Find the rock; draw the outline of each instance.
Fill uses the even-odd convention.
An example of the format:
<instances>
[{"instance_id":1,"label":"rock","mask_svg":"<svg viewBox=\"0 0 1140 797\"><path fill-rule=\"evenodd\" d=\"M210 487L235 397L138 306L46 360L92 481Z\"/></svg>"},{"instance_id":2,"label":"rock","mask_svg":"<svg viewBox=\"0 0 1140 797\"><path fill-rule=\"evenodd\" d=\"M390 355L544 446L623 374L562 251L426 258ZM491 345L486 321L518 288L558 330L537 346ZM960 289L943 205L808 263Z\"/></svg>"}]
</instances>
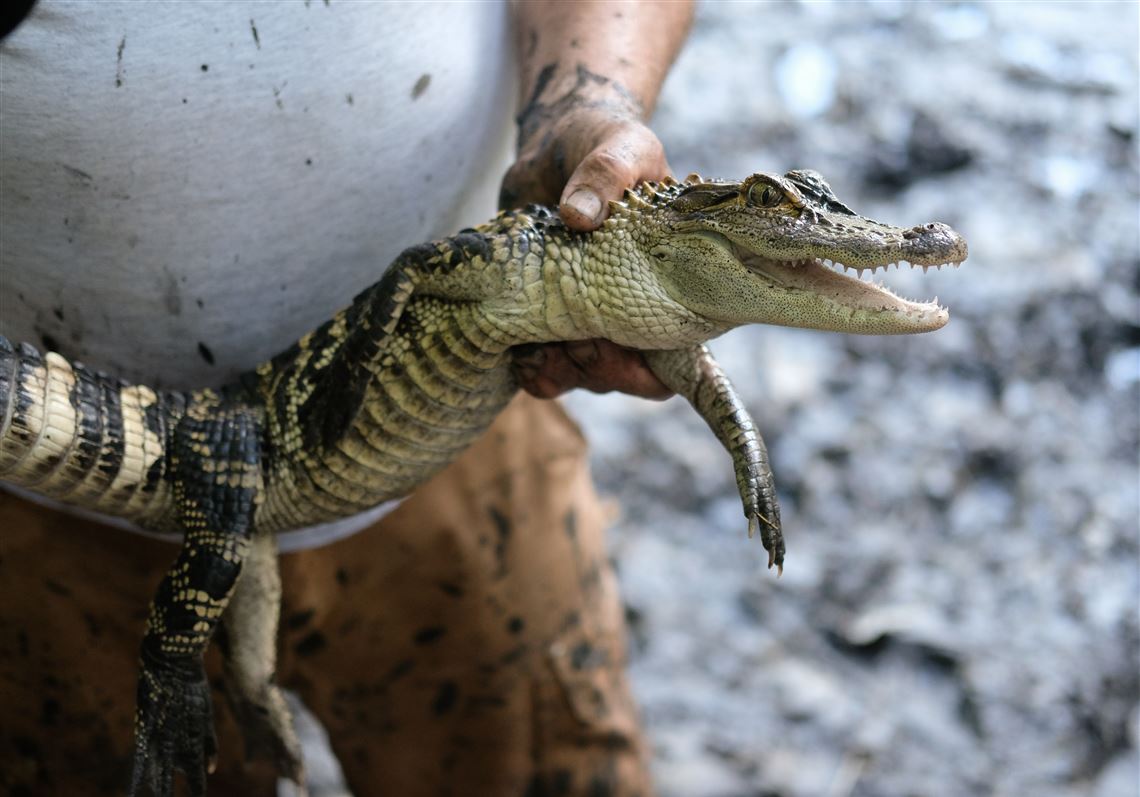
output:
<instances>
[{"instance_id":1,"label":"rock","mask_svg":"<svg viewBox=\"0 0 1140 797\"><path fill-rule=\"evenodd\" d=\"M1073 53L1034 33L1015 32L1004 36L999 41L999 48L1009 74L1030 84L1057 88L1076 93L1099 93L1112 94L1125 91L1134 78L1127 60L1114 52Z\"/></svg>"},{"instance_id":2,"label":"rock","mask_svg":"<svg viewBox=\"0 0 1140 797\"><path fill-rule=\"evenodd\" d=\"M1095 788L1091 793L1093 797L1128 797L1140 793L1140 788L1137 784L1137 774L1140 770L1140 759L1134 751L1130 754L1121 754L1108 764L1097 779Z\"/></svg>"},{"instance_id":3,"label":"rock","mask_svg":"<svg viewBox=\"0 0 1140 797\"><path fill-rule=\"evenodd\" d=\"M810 43L792 45L777 59L774 75L778 92L787 110L795 117L809 119L825 113L835 103L838 68L832 51L822 46Z\"/></svg>"},{"instance_id":4,"label":"rock","mask_svg":"<svg viewBox=\"0 0 1140 797\"><path fill-rule=\"evenodd\" d=\"M990 21L984 7L971 3L940 6L931 18L931 26L936 35L949 42L961 42L976 39L986 34L990 26Z\"/></svg>"},{"instance_id":5,"label":"rock","mask_svg":"<svg viewBox=\"0 0 1140 797\"><path fill-rule=\"evenodd\" d=\"M864 174L864 182L873 189L886 190L894 192L926 177L955 171L968 165L974 157L970 149L955 142L946 131L944 125L931 115L921 110L915 111L905 143L888 142L872 156Z\"/></svg>"},{"instance_id":6,"label":"rock","mask_svg":"<svg viewBox=\"0 0 1140 797\"><path fill-rule=\"evenodd\" d=\"M868 647L889 638L893 638L934 651L949 658L952 654L958 634L954 628L932 605L917 604L900 604L881 606L864 611L847 622L841 632L844 640L854 647Z\"/></svg>"},{"instance_id":7,"label":"rock","mask_svg":"<svg viewBox=\"0 0 1140 797\"><path fill-rule=\"evenodd\" d=\"M1125 390L1140 383L1140 346L1116 351L1108 355L1105 360L1104 371L1105 379L1111 388L1117 390Z\"/></svg>"},{"instance_id":8,"label":"rock","mask_svg":"<svg viewBox=\"0 0 1140 797\"><path fill-rule=\"evenodd\" d=\"M1099 178L1098 164L1090 159L1078 158L1067 155L1053 155L1046 158L1041 168L1043 186L1055 196L1065 200L1076 200Z\"/></svg>"},{"instance_id":9,"label":"rock","mask_svg":"<svg viewBox=\"0 0 1140 797\"><path fill-rule=\"evenodd\" d=\"M700 734L686 731L680 728L674 728L658 738L659 755L655 762L653 773L660 789L661 797L725 797L741 793L745 787L743 782L721 758L705 749Z\"/></svg>"},{"instance_id":10,"label":"rock","mask_svg":"<svg viewBox=\"0 0 1140 797\"><path fill-rule=\"evenodd\" d=\"M788 720L817 722L824 728L835 730L841 729L856 719L858 708L846 691L845 686L834 674L800 659L789 658L777 663L768 675L772 680L781 712Z\"/></svg>"}]
</instances>

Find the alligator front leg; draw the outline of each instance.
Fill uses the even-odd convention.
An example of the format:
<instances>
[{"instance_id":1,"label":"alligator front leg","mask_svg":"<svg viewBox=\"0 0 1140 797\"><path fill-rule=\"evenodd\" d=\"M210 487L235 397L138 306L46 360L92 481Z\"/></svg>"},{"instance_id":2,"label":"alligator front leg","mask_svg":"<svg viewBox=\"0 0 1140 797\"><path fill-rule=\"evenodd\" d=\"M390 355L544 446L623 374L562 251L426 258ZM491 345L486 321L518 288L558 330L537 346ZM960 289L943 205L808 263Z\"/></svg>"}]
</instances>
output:
<instances>
[{"instance_id":1,"label":"alligator front leg","mask_svg":"<svg viewBox=\"0 0 1140 797\"><path fill-rule=\"evenodd\" d=\"M758 531L763 545L769 554L769 567L776 566L781 574L785 552L776 493L766 447L753 421L727 377L706 347L701 345L689 349L645 352L646 358L651 369L665 385L688 400L707 423L732 457L739 491L748 521L749 537Z\"/></svg>"},{"instance_id":2,"label":"alligator front leg","mask_svg":"<svg viewBox=\"0 0 1140 797\"><path fill-rule=\"evenodd\" d=\"M255 534L243 566L243 572L222 621L218 642L223 654L226 695L231 708L245 737L247 758L268 758L276 764L278 772L298 784L298 794L305 794L302 756L292 717L282 692L275 684L277 633L280 610L281 584L275 537L269 534Z\"/></svg>"},{"instance_id":3,"label":"alligator front leg","mask_svg":"<svg viewBox=\"0 0 1140 797\"><path fill-rule=\"evenodd\" d=\"M179 517L186 535L178 558L161 583L152 605L140 658L134 765L128 794L133 797L146 790L158 797L173 796L175 769L185 773L193 797L205 795L206 770L212 769L217 750L209 688L201 658L236 585L250 544L252 516L261 484L258 425L248 410L224 411L204 403L190 406L174 432L170 449L170 465Z\"/></svg>"}]
</instances>

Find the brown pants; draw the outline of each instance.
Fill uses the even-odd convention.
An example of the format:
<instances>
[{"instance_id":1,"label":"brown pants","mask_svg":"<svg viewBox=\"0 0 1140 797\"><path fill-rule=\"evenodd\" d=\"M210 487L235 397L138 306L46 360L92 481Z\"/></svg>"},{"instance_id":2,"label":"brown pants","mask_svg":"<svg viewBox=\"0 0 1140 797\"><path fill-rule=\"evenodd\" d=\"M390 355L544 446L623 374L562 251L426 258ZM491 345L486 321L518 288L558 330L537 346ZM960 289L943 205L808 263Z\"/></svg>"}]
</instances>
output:
<instances>
[{"instance_id":1,"label":"brown pants","mask_svg":"<svg viewBox=\"0 0 1140 797\"><path fill-rule=\"evenodd\" d=\"M278 682L297 691L326 727L355 795L373 795L649 795L643 746L624 674L624 628L613 575L604 550L600 507L589 480L582 437L557 404L520 397L460 459L376 525L335 545L282 556L284 591ZM128 777L137 655L150 597L177 552L173 546L41 508L0 492L0 794L73 795L122 794ZM244 763L243 744L219 690L214 688L220 766L209 782L211 795L273 795L274 781L268 765ZM214 650L207 658L217 688L218 658Z\"/></svg>"}]
</instances>

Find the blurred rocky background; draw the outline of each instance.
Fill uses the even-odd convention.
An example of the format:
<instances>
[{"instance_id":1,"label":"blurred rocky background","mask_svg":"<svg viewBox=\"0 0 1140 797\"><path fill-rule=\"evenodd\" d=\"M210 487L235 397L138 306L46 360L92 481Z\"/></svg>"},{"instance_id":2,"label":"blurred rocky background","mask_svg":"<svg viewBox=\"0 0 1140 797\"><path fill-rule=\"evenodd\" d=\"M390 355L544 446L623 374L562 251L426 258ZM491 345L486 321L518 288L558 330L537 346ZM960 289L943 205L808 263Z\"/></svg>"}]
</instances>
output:
<instances>
[{"instance_id":1,"label":"blurred rocky background","mask_svg":"<svg viewBox=\"0 0 1140 797\"><path fill-rule=\"evenodd\" d=\"M611 543L631 621L633 681L654 746L654 768L663 797L1034 795L1132 797L1138 794L1140 565L1138 561L1140 408L1140 189L1137 164L1138 24L1136 3L704 3L654 119L675 171L736 178L758 171L817 168L856 211L900 225L945 220L967 236L972 256L960 270L892 272L883 280L909 297L939 296L953 313L949 327L924 337L868 338L760 327L736 331L711 345L765 432L781 496L789 547L785 575L776 580L757 541L748 542L728 457L680 398L659 405L615 396L574 395L569 402L592 440L597 481L621 506Z\"/></svg>"}]
</instances>

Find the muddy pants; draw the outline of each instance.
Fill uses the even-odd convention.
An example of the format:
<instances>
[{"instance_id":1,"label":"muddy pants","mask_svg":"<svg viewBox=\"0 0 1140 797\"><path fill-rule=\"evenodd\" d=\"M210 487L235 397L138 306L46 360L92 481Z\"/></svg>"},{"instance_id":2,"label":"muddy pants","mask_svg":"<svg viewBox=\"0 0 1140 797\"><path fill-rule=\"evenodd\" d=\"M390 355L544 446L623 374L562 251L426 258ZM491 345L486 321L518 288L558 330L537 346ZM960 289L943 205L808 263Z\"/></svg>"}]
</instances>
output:
<instances>
[{"instance_id":1,"label":"muddy pants","mask_svg":"<svg viewBox=\"0 0 1140 797\"><path fill-rule=\"evenodd\" d=\"M643 748L624 673L624 629L614 578L605 556L600 506L589 480L582 437L557 404L520 396L465 455L374 526L333 545L282 556L284 596L277 682L297 692L330 732L331 743L356 796L650 795ZM0 793L7 795L120 795L128 779L137 658L149 601L177 552L175 546L51 511L0 492ZM218 770L209 781L210 795L273 795L275 778L267 764L245 762L242 741L220 690L218 653L213 648L208 656L220 749Z\"/></svg>"}]
</instances>

